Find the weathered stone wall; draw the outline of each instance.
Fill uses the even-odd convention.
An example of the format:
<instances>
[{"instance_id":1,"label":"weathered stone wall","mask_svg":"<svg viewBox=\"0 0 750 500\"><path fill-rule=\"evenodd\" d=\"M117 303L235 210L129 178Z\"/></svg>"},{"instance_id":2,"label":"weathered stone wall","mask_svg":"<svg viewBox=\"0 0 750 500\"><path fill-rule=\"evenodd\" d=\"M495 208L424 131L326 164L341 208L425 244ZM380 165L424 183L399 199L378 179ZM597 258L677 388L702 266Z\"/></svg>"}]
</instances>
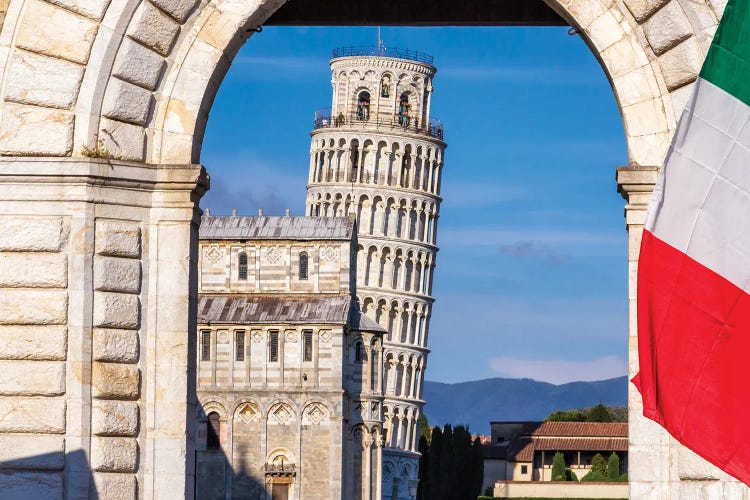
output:
<instances>
[{"instance_id":1,"label":"weathered stone wall","mask_svg":"<svg viewBox=\"0 0 750 500\"><path fill-rule=\"evenodd\" d=\"M96 488L102 497L124 498L134 491L144 498L175 496L175 484L190 484L190 430L185 417L193 358L189 339L191 267L192 205L201 195L191 194L198 176L196 169L171 167L199 160L201 139L213 98L234 54L250 34L246 30L259 25L279 7L281 0L10 0L1 1L0 64L3 76L0 91L0 180L4 185L0 199L3 215L62 225L59 249L16 244L24 238L16 235L2 252L10 262L28 252L54 272L3 275L0 331L15 339L1 351L9 375L38 362L28 373L43 373L54 384L15 375L3 384L0 405L10 405L0 418L1 438L11 442L0 481L19 496L48 496L64 489L69 496L86 496L96 462ZM630 165L618 173L620 189L627 198L626 218L629 231L630 371L637 371L635 307L637 252L645 207L653 182L724 5L723 0L547 0L550 5L577 28L608 75L623 116ZM746 489L680 447L656 425L640 417L640 398L631 386L631 490L634 498L741 498ZM141 230L141 258L99 254L95 247L97 219L136 222ZM141 292L98 290L94 285L95 260L127 267L140 260ZM113 405L121 412L138 405L138 437L127 436L129 429L117 429L117 436L95 435L93 406ZM137 363L131 350L94 360L94 330L98 337L139 335ZM131 399L109 399L108 375L115 370L140 378L139 394ZM111 155L138 162L127 165L76 161L86 145L93 156L104 156L99 139ZM139 457L135 476L129 463L103 451L120 442ZM16 453L25 440L51 458L49 462ZM118 316L140 307L140 322ZM160 191L158 184L175 182L175 190ZM96 393L92 383L95 375L104 391ZM67 272L62 270L55 259L67 260ZM68 273L65 285L59 273Z\"/></svg>"},{"instance_id":2,"label":"weathered stone wall","mask_svg":"<svg viewBox=\"0 0 750 500\"><path fill-rule=\"evenodd\" d=\"M189 342L181 331L190 324L190 286L189 267L175 274L171 259L190 262L190 235L196 231L194 194L202 174L199 167L178 168L157 178L158 169L101 160L19 159L5 162L0 181L7 198L0 203L0 367L5 372L0 388L0 496L9 498L64 497L134 498L139 494L148 496L148 473L177 474L182 484L190 466L186 460L156 464L143 451L172 443L185 454L184 435L175 442L173 423L183 421L193 399L186 376L173 376L175 368L187 374ZM144 385L142 373L162 374L159 380ZM20 179L33 170L37 182L25 186ZM172 348L155 358L157 341ZM120 196L112 183L129 188L127 197ZM158 402L165 420L148 411ZM158 298L172 310L149 307ZM178 310L185 315L178 321L164 321ZM171 399L160 396L166 385L171 388ZM153 200L156 196L170 198L169 205ZM174 290L163 289L165 276ZM151 270L150 278L144 275L144 267ZM157 251L158 240L165 246Z\"/></svg>"}]
</instances>

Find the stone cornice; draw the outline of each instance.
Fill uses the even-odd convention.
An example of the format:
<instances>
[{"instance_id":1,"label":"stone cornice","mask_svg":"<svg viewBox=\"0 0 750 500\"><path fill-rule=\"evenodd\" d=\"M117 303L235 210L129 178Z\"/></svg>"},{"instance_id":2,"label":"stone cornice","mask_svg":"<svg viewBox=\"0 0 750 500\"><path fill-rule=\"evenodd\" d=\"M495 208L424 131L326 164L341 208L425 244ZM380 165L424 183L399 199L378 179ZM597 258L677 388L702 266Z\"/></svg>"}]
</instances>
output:
<instances>
[{"instance_id":1,"label":"stone cornice","mask_svg":"<svg viewBox=\"0 0 750 500\"><path fill-rule=\"evenodd\" d=\"M332 72L337 72L343 70L348 72L352 70L365 71L371 68L376 67L386 69L408 71L422 74L433 78L437 71L435 66L410 60L389 57L373 56L351 56L335 58L329 62Z\"/></svg>"}]
</instances>

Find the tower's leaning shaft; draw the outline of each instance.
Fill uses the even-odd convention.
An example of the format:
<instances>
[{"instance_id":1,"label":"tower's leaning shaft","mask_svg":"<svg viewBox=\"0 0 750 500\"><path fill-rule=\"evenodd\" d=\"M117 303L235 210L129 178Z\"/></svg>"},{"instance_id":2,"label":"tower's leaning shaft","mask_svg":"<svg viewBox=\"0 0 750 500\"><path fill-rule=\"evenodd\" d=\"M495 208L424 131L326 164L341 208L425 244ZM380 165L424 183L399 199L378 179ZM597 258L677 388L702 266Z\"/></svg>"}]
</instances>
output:
<instances>
[{"instance_id":1,"label":"tower's leaning shaft","mask_svg":"<svg viewBox=\"0 0 750 500\"><path fill-rule=\"evenodd\" d=\"M416 487L418 460L419 417L422 406L422 384L426 363L429 322L433 301L431 294L436 252L436 231L439 212L441 176L445 146L442 124L431 117L432 81L437 70L427 54L381 48L337 48L331 61L333 96L331 109L317 112L312 133L310 167L306 209L309 216L356 216L358 230L357 293L363 312L389 330L384 352L386 397L384 405L385 449L383 455L383 498L409 498Z\"/></svg>"}]
</instances>

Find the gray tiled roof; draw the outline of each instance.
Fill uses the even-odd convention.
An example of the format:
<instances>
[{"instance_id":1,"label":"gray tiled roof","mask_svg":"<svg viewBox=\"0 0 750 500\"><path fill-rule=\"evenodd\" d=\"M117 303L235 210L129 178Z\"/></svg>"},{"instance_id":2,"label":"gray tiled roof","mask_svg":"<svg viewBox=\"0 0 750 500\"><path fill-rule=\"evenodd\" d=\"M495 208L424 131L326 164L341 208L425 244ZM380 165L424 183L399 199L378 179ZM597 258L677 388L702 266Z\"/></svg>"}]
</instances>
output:
<instances>
[{"instance_id":1,"label":"gray tiled roof","mask_svg":"<svg viewBox=\"0 0 750 500\"><path fill-rule=\"evenodd\" d=\"M266 239L289 240L351 240L354 233L354 220L347 217L303 217L281 216L204 216L201 220L201 225L199 231L199 238L203 240L222 239L234 239L249 240Z\"/></svg>"},{"instance_id":2,"label":"gray tiled roof","mask_svg":"<svg viewBox=\"0 0 750 500\"><path fill-rule=\"evenodd\" d=\"M241 324L275 324L279 323L296 324L348 324L355 330L386 333L387 331L370 318L360 312L356 304L352 304L350 297L344 295L328 296L319 294L298 296L286 295L258 295L236 296L201 294L199 298L198 311L198 323Z\"/></svg>"},{"instance_id":3,"label":"gray tiled roof","mask_svg":"<svg viewBox=\"0 0 750 500\"><path fill-rule=\"evenodd\" d=\"M351 312L350 323L352 328L360 331L375 332L387 333L387 330L382 327L375 321L361 312L358 308L353 308Z\"/></svg>"},{"instance_id":4,"label":"gray tiled roof","mask_svg":"<svg viewBox=\"0 0 750 500\"><path fill-rule=\"evenodd\" d=\"M347 323L351 298L344 295L329 296L319 295L294 296L286 295L261 295L241 296L201 295L199 299L198 312L198 323L207 323L254 324L281 323L300 324L309 323L343 324Z\"/></svg>"}]
</instances>

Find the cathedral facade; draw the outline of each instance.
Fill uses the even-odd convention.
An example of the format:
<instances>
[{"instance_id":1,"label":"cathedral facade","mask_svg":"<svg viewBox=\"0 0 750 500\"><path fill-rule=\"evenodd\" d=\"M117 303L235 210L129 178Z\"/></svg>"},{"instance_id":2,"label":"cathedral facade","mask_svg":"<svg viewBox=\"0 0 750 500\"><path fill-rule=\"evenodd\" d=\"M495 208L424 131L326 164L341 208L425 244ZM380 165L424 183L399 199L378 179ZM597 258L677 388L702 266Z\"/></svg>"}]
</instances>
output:
<instances>
[{"instance_id":1,"label":"cathedral facade","mask_svg":"<svg viewBox=\"0 0 750 500\"><path fill-rule=\"evenodd\" d=\"M385 330L359 311L355 298L356 235L352 218L266 217L205 217L200 228L199 298L197 338L197 394L201 405L196 418L196 497L202 499L381 499L383 395L382 378L382 342Z\"/></svg>"},{"instance_id":2,"label":"cathedral facade","mask_svg":"<svg viewBox=\"0 0 750 500\"><path fill-rule=\"evenodd\" d=\"M442 124L429 116L435 71L430 55L381 48L373 49L339 49L332 60L333 107L315 115L305 217L203 217L200 229L198 326L197 331L197 390L200 406L196 421L196 491L198 498L414 500L417 491L419 456L417 450L428 333L433 300L431 294L444 148Z\"/></svg>"}]
</instances>

